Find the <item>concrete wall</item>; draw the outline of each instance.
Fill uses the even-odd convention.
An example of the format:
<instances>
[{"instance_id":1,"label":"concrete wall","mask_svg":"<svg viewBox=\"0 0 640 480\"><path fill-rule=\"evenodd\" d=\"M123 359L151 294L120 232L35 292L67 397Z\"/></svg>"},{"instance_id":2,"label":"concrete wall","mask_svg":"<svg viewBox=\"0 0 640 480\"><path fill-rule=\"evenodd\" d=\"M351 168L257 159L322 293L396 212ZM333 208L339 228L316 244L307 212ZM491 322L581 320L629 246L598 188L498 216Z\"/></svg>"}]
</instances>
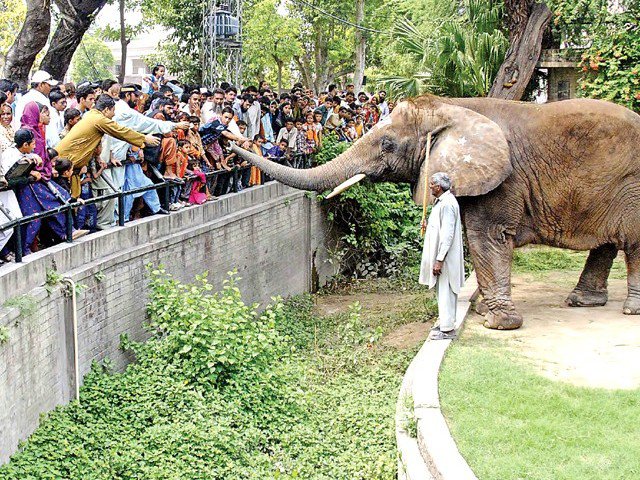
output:
<instances>
[{"instance_id":1,"label":"concrete wall","mask_svg":"<svg viewBox=\"0 0 640 480\"><path fill-rule=\"evenodd\" d=\"M109 358L119 370L132 360L119 350L119 335L126 332L133 340L143 340L146 335L142 328L147 298L145 267L148 263L164 264L168 272L185 282L207 269L213 285L220 286L230 270L236 268L242 278L239 283L247 302L268 302L271 296L304 293L334 274L325 247L331 235L321 210L314 198L309 198L302 192L272 182L266 185L223 197L219 201L165 216L157 216L132 222L125 226L83 238L78 243L61 245L26 257L24 264L7 266L0 268L0 304L13 303L21 296L22 311L15 308L0 308L0 327L5 327L9 335L8 341L0 346L0 462L6 462L17 447L37 426L39 415L72 399L75 390L73 338L71 326L71 302L60 283L44 287L48 271L55 271L62 276L67 276L87 287L78 298L78 355L81 376L88 372L92 362Z\"/></svg>"}]
</instances>

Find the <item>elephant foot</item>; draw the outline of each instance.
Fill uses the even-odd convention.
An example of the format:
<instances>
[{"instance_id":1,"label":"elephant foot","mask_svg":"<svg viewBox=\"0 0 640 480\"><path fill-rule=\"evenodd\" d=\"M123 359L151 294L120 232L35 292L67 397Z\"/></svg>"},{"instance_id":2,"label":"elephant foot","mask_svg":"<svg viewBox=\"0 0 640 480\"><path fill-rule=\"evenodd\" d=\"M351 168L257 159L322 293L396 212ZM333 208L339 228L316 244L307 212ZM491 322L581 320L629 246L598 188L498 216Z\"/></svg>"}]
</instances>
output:
<instances>
[{"instance_id":1,"label":"elephant foot","mask_svg":"<svg viewBox=\"0 0 640 480\"><path fill-rule=\"evenodd\" d=\"M475 312L479 315L486 315L489 311L489 309L484 299L481 299L476 301L474 308L475 308Z\"/></svg>"},{"instance_id":2,"label":"elephant foot","mask_svg":"<svg viewBox=\"0 0 640 480\"><path fill-rule=\"evenodd\" d=\"M574 289L565 300L565 304L570 307L589 307L604 306L608 300L608 294L607 290L594 291L590 291Z\"/></svg>"},{"instance_id":3,"label":"elephant foot","mask_svg":"<svg viewBox=\"0 0 640 480\"><path fill-rule=\"evenodd\" d=\"M623 314L628 315L640 315L640 299L636 297L628 297L624 304L623 309Z\"/></svg>"},{"instance_id":4,"label":"elephant foot","mask_svg":"<svg viewBox=\"0 0 640 480\"><path fill-rule=\"evenodd\" d=\"M489 329L506 330L511 330L520 328L523 323L523 319L521 315L514 311L509 312L499 311L489 311L485 316L484 327Z\"/></svg>"}]
</instances>

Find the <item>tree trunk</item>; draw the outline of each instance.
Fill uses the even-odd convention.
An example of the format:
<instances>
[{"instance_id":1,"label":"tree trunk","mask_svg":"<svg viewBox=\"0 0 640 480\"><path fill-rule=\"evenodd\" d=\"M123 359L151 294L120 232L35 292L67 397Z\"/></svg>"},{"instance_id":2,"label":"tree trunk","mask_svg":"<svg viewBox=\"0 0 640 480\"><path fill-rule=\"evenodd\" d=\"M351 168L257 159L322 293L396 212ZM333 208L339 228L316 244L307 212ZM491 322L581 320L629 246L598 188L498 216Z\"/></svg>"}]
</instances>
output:
<instances>
[{"instance_id":1,"label":"tree trunk","mask_svg":"<svg viewBox=\"0 0 640 480\"><path fill-rule=\"evenodd\" d=\"M313 84L315 91L319 92L323 91L326 86L328 79L328 43L324 31L327 27L320 23L314 26L315 30L314 46L315 60L315 80Z\"/></svg>"},{"instance_id":2,"label":"tree trunk","mask_svg":"<svg viewBox=\"0 0 640 480\"><path fill-rule=\"evenodd\" d=\"M282 60L278 59L276 60L277 66L277 79L278 91L278 95L282 95L282 73L284 64Z\"/></svg>"},{"instance_id":3,"label":"tree trunk","mask_svg":"<svg viewBox=\"0 0 640 480\"><path fill-rule=\"evenodd\" d=\"M311 73L310 60L309 54L306 52L302 58L298 56L294 57L294 60L302 76L303 83L307 87L315 90L315 87ZM320 92L315 91L316 94Z\"/></svg>"},{"instance_id":4,"label":"tree trunk","mask_svg":"<svg viewBox=\"0 0 640 480\"><path fill-rule=\"evenodd\" d=\"M534 3L529 0L505 0L507 24L509 28L510 46L489 93L489 97L516 100L520 100L530 80L540 55L543 35L551 19L552 13L544 3Z\"/></svg>"},{"instance_id":5,"label":"tree trunk","mask_svg":"<svg viewBox=\"0 0 640 480\"><path fill-rule=\"evenodd\" d=\"M27 10L24 23L13 44L7 54L4 72L4 76L16 82L22 87L27 86L30 71L37 55L44 47L47 41L49 34L51 25L50 10L50 0L27 0Z\"/></svg>"},{"instance_id":6,"label":"tree trunk","mask_svg":"<svg viewBox=\"0 0 640 480\"><path fill-rule=\"evenodd\" d=\"M71 62L72 57L80 43L84 34L88 29L98 13L105 5L107 0L53 0L60 11L60 21L51 41L50 46L42 62L41 68L49 72L55 79L62 80L66 73Z\"/></svg>"},{"instance_id":7,"label":"tree trunk","mask_svg":"<svg viewBox=\"0 0 640 480\"><path fill-rule=\"evenodd\" d=\"M127 47L129 43L129 39L127 39L126 34L125 9L125 0L119 0L120 28L121 59L120 62L120 72L118 76L118 82L122 85L124 82L126 69Z\"/></svg>"},{"instance_id":8,"label":"tree trunk","mask_svg":"<svg viewBox=\"0 0 640 480\"><path fill-rule=\"evenodd\" d=\"M356 29L355 34L355 65L353 83L355 87L355 92L359 92L361 91L364 74L366 54L366 33L359 29ZM365 0L356 0L356 12L355 23L362 26L364 19Z\"/></svg>"}]
</instances>

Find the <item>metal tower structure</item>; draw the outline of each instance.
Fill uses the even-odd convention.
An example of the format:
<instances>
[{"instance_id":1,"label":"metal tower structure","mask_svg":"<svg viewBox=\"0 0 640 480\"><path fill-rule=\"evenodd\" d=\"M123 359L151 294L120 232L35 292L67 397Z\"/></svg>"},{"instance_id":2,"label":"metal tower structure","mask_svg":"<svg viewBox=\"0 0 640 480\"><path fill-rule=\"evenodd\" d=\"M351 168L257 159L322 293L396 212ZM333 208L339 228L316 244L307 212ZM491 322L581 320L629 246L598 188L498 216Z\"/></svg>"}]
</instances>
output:
<instances>
[{"instance_id":1,"label":"metal tower structure","mask_svg":"<svg viewBox=\"0 0 640 480\"><path fill-rule=\"evenodd\" d=\"M226 81L238 87L241 85L242 77L242 0L207 0L203 17L203 80L208 87L217 87L221 82Z\"/></svg>"}]
</instances>

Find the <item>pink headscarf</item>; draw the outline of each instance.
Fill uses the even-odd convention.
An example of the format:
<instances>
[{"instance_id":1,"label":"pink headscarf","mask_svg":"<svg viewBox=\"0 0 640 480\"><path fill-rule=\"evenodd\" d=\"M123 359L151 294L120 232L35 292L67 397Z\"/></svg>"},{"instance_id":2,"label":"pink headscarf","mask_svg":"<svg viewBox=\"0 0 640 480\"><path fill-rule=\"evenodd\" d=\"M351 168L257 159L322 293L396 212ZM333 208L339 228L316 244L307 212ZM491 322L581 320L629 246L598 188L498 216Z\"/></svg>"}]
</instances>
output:
<instances>
[{"instance_id":1,"label":"pink headscarf","mask_svg":"<svg viewBox=\"0 0 640 480\"><path fill-rule=\"evenodd\" d=\"M48 159L46 148L46 144L44 132L44 127L40 123L40 109L37 103L32 101L26 104L21 119L21 128L31 130L34 134L36 142L36 146L34 152L44 160Z\"/></svg>"},{"instance_id":2,"label":"pink headscarf","mask_svg":"<svg viewBox=\"0 0 640 480\"><path fill-rule=\"evenodd\" d=\"M52 166L47 151L45 136L45 126L40 124L40 108L37 103L32 101L26 104L21 119L21 128L31 130L34 135L36 143L34 153L40 156L43 160L43 164L35 169L40 171L44 180L50 180L52 173Z\"/></svg>"}]
</instances>

